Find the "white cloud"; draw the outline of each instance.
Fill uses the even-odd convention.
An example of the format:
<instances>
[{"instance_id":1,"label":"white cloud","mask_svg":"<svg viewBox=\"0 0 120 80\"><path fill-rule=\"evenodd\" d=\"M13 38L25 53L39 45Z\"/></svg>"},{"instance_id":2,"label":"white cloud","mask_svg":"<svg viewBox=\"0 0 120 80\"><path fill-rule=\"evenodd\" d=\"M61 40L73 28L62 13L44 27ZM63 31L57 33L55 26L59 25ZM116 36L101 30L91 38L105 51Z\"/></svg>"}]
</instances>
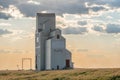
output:
<instances>
[{"instance_id":1,"label":"white cloud","mask_svg":"<svg viewBox=\"0 0 120 80\"><path fill-rule=\"evenodd\" d=\"M63 17L59 16L56 16L56 26L59 28L66 28L67 27L66 22L66 21Z\"/></svg>"},{"instance_id":2,"label":"white cloud","mask_svg":"<svg viewBox=\"0 0 120 80\"><path fill-rule=\"evenodd\" d=\"M16 38L20 39L22 38L18 38L21 33L23 33L23 31L21 30L16 30L10 29L8 30L12 32L12 34L2 36L8 38L10 38L12 41L13 37L15 40Z\"/></svg>"},{"instance_id":3,"label":"white cloud","mask_svg":"<svg viewBox=\"0 0 120 80\"><path fill-rule=\"evenodd\" d=\"M3 36L12 34L12 31L11 31L7 29L0 29L0 36L2 36L3 38Z\"/></svg>"},{"instance_id":4,"label":"white cloud","mask_svg":"<svg viewBox=\"0 0 120 80\"><path fill-rule=\"evenodd\" d=\"M9 5L9 7L1 10L0 12L7 14L13 17L14 18L21 18L25 16L20 12L18 8L13 5Z\"/></svg>"},{"instance_id":5,"label":"white cloud","mask_svg":"<svg viewBox=\"0 0 120 80\"><path fill-rule=\"evenodd\" d=\"M40 2L35 1L31 0L28 0L27 3L31 4L40 5Z\"/></svg>"},{"instance_id":6,"label":"white cloud","mask_svg":"<svg viewBox=\"0 0 120 80\"><path fill-rule=\"evenodd\" d=\"M49 13L46 11L41 11L41 13Z\"/></svg>"},{"instance_id":7,"label":"white cloud","mask_svg":"<svg viewBox=\"0 0 120 80\"><path fill-rule=\"evenodd\" d=\"M109 10L110 9L112 8L108 5L106 4L100 4L94 3L90 4L89 2L85 2L85 6L88 8L101 7L102 7Z\"/></svg>"},{"instance_id":8,"label":"white cloud","mask_svg":"<svg viewBox=\"0 0 120 80\"><path fill-rule=\"evenodd\" d=\"M68 27L63 29L62 30L63 34L83 34L87 32L88 32L86 27Z\"/></svg>"},{"instance_id":9,"label":"white cloud","mask_svg":"<svg viewBox=\"0 0 120 80\"><path fill-rule=\"evenodd\" d=\"M3 8L4 7L0 5L0 12Z\"/></svg>"},{"instance_id":10,"label":"white cloud","mask_svg":"<svg viewBox=\"0 0 120 80\"><path fill-rule=\"evenodd\" d=\"M9 31L13 32L10 34L5 35L1 36L9 39L11 40L9 41L14 41L26 39L33 39L34 37L34 32L28 32L24 30L19 30L9 29Z\"/></svg>"},{"instance_id":11,"label":"white cloud","mask_svg":"<svg viewBox=\"0 0 120 80\"><path fill-rule=\"evenodd\" d=\"M107 16L106 18L110 19L114 18L112 16Z\"/></svg>"},{"instance_id":12,"label":"white cloud","mask_svg":"<svg viewBox=\"0 0 120 80\"><path fill-rule=\"evenodd\" d=\"M9 23L0 23L0 26L11 26L11 24Z\"/></svg>"}]
</instances>

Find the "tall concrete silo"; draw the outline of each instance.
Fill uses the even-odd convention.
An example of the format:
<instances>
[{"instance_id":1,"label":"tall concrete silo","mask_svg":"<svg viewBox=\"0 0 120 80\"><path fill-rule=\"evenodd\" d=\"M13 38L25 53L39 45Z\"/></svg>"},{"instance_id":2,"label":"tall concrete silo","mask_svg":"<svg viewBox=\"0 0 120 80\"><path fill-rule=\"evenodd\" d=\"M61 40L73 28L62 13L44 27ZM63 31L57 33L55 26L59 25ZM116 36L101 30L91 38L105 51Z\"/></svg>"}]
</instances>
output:
<instances>
[{"instance_id":1,"label":"tall concrete silo","mask_svg":"<svg viewBox=\"0 0 120 80\"><path fill-rule=\"evenodd\" d=\"M48 13L50 14L46 13L42 14L44 13L37 13L36 18L36 32L35 37L36 35L35 39L35 43L36 51L35 49L36 53L35 51L36 55L36 70L44 70L45 68L45 44L46 46L45 42L48 37L49 37L49 33L53 30L55 29L55 14L53 13Z\"/></svg>"}]
</instances>

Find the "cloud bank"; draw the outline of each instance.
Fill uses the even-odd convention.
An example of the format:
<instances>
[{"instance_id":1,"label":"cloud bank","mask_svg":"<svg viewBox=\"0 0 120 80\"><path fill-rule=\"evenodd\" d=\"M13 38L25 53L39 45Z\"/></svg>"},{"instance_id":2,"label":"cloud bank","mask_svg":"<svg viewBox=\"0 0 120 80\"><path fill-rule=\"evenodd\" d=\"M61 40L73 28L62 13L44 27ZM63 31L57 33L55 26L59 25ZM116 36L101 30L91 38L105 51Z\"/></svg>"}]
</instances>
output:
<instances>
[{"instance_id":1,"label":"cloud bank","mask_svg":"<svg viewBox=\"0 0 120 80\"><path fill-rule=\"evenodd\" d=\"M61 16L62 19L63 17L65 21L69 21L71 22L66 22L61 25L62 26L67 26L64 28L62 28L64 34L80 34L89 33L90 31L90 29L98 32L107 33L120 33L120 31L119 24L114 24L106 23L105 29L102 27L98 25L97 27L95 24L91 23L89 23L93 20L95 23L95 20L101 21L104 20L103 13L106 12L111 15L112 13L109 13L109 11L113 10L113 13L116 9L119 13L120 1L118 0L84 0L69 0L71 1L65 0L59 0L61 1L55 0L47 0L49 1L41 0L0 0L0 19L6 19L6 20L10 18L14 18L31 17L35 17L36 13L39 12L52 12L56 13L57 16ZM69 16L68 15L69 19L65 18L67 17L63 15L66 14L73 14L75 18ZM79 27L74 27L74 26L78 26ZM3 33L1 30L1 34ZM116 16L112 17L113 18ZM79 18L82 17L84 18ZM104 21L103 22L104 24ZM92 25L94 26L91 26Z\"/></svg>"},{"instance_id":2,"label":"cloud bank","mask_svg":"<svg viewBox=\"0 0 120 80\"><path fill-rule=\"evenodd\" d=\"M12 32L6 29L0 29L0 36L8 34L11 34Z\"/></svg>"},{"instance_id":3,"label":"cloud bank","mask_svg":"<svg viewBox=\"0 0 120 80\"><path fill-rule=\"evenodd\" d=\"M112 7L116 7L116 8L120 7L120 3L119 5L120 1L118 0L100 0L102 1L98 0L69 0L71 1L65 0L59 0L61 1L55 0L47 0L49 1L41 0L19 0L21 1L17 0L0 0L0 5L2 9L9 8L10 4L11 5L15 6L18 10L27 17L34 17L36 12L40 12L44 11L51 12L56 12L54 13L59 14L61 15L65 13L72 14L89 14L89 10L91 10L95 12L97 12L103 10L109 10L107 9L109 8L105 7L105 5L107 6L108 4L108 6L112 8Z\"/></svg>"}]
</instances>

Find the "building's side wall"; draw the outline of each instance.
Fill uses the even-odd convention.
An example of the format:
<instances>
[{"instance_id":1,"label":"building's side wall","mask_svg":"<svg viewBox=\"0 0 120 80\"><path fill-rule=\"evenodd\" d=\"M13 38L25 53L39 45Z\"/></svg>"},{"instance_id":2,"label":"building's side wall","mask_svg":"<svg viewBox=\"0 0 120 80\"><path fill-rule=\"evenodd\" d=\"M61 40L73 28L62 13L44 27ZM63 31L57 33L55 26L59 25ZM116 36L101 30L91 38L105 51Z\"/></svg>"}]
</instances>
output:
<instances>
[{"instance_id":1,"label":"building's side wall","mask_svg":"<svg viewBox=\"0 0 120 80\"><path fill-rule=\"evenodd\" d=\"M36 62L36 70L41 71L39 70L44 70L45 64L45 57L44 48L45 50L44 46L45 46L44 43L45 45L43 34L42 36L42 32L40 32L36 34L36 43L35 41L36 45L35 44L36 48L36 52L35 50L36 54L36 59L37 57Z\"/></svg>"},{"instance_id":2,"label":"building's side wall","mask_svg":"<svg viewBox=\"0 0 120 80\"><path fill-rule=\"evenodd\" d=\"M42 71L43 70L45 69L45 36L44 38L43 33L41 33L40 40L40 54L41 66L40 65Z\"/></svg>"},{"instance_id":3,"label":"building's side wall","mask_svg":"<svg viewBox=\"0 0 120 80\"><path fill-rule=\"evenodd\" d=\"M65 68L65 57L66 59L65 52L65 41L61 39L52 39L51 47L52 51L51 56L51 68L54 69L61 69Z\"/></svg>"},{"instance_id":4,"label":"building's side wall","mask_svg":"<svg viewBox=\"0 0 120 80\"><path fill-rule=\"evenodd\" d=\"M36 22L37 26L36 24L37 28L37 29L41 29L42 30L44 34L42 35L49 35L50 30L55 30L55 14L51 13L37 13L37 22L36 20L37 24Z\"/></svg>"},{"instance_id":5,"label":"building's side wall","mask_svg":"<svg viewBox=\"0 0 120 80\"><path fill-rule=\"evenodd\" d=\"M40 48L39 37L39 33L36 33L35 36L35 47L36 45L35 50L35 54L36 52L35 57L36 57L35 60L35 66L37 70L40 70L40 63L41 65L40 60Z\"/></svg>"},{"instance_id":6,"label":"building's side wall","mask_svg":"<svg viewBox=\"0 0 120 80\"><path fill-rule=\"evenodd\" d=\"M46 41L46 68L45 66L46 70L51 70L51 39L50 39Z\"/></svg>"},{"instance_id":7,"label":"building's side wall","mask_svg":"<svg viewBox=\"0 0 120 80\"><path fill-rule=\"evenodd\" d=\"M66 59L69 60L70 60L70 68L73 68L73 64L71 58L71 54L66 48Z\"/></svg>"}]
</instances>

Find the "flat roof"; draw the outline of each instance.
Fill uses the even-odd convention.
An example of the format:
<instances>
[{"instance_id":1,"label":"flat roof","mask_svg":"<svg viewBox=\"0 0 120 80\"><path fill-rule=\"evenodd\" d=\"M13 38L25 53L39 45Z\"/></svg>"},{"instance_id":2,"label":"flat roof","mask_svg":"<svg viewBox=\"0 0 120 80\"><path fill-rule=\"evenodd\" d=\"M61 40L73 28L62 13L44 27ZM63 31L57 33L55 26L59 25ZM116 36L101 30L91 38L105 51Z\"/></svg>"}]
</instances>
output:
<instances>
[{"instance_id":1,"label":"flat roof","mask_svg":"<svg viewBox=\"0 0 120 80\"><path fill-rule=\"evenodd\" d=\"M37 16L55 16L55 13L37 13Z\"/></svg>"}]
</instances>

